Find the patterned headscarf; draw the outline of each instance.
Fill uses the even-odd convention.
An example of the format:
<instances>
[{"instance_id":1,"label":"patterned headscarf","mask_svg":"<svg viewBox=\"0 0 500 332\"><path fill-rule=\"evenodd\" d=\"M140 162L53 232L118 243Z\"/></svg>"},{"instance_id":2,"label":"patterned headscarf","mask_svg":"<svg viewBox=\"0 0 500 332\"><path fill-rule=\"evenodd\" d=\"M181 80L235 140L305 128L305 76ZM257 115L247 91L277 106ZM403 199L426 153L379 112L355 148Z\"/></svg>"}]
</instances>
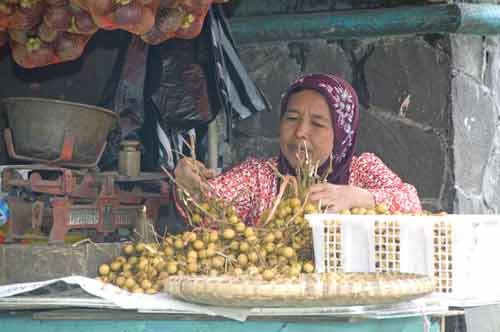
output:
<instances>
[{"instance_id":1,"label":"patterned headscarf","mask_svg":"<svg viewBox=\"0 0 500 332\"><path fill-rule=\"evenodd\" d=\"M357 132L359 127L359 103L356 93L350 84L344 80L335 76L327 74L309 74L293 82L282 97L281 102L281 117L286 113L289 97L294 93L306 89L314 90L322 94L326 101L330 110L334 132L334 144L332 153L333 157L333 170L327 178L328 182L334 184L347 184L349 179L349 171L356 145ZM278 160L278 168L282 174L295 174L295 170L289 163L281 151ZM327 160L319 169L320 174L326 171L330 160Z\"/></svg>"}]
</instances>

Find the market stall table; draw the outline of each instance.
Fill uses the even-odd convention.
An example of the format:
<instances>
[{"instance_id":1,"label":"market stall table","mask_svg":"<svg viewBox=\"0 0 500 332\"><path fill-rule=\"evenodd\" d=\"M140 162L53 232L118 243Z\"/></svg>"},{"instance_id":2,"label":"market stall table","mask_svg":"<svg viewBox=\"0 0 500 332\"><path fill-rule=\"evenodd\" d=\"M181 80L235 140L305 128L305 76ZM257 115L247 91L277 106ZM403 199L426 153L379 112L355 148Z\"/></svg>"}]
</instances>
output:
<instances>
[{"instance_id":1,"label":"market stall table","mask_svg":"<svg viewBox=\"0 0 500 332\"><path fill-rule=\"evenodd\" d=\"M417 305L412 302L387 305L379 305L344 307L302 308L254 308L245 322L187 312L165 311L154 312L150 310L146 312L134 310L123 310L110 301L92 296L79 289L45 295L24 295L4 298L0 298L0 308L1 330L30 332L73 331L113 332L118 331L174 331L178 332L189 331L305 331L382 331L386 332L397 331L411 332L431 331L435 332L444 331L444 316L455 315L460 313L451 311L433 300L423 301L424 305ZM428 319L424 320L424 314Z\"/></svg>"}]
</instances>

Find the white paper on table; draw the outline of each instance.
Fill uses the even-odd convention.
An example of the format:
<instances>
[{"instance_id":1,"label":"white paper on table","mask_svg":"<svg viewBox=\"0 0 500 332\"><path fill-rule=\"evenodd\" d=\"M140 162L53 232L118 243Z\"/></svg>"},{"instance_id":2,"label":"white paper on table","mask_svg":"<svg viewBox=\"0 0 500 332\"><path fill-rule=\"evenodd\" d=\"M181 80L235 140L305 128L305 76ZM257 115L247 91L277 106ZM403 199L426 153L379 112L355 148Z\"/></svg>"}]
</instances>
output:
<instances>
[{"instance_id":1,"label":"white paper on table","mask_svg":"<svg viewBox=\"0 0 500 332\"><path fill-rule=\"evenodd\" d=\"M133 294L110 284L106 284L98 280L80 276L72 276L68 277L55 279L39 282L23 283L0 286L0 298L12 296L32 291L60 281L70 284L77 284L85 291L95 296L105 299L114 303L121 308L126 309L134 309L142 311L169 311L169 310L182 312L204 314L212 316L221 316L240 321L245 321L250 312L251 308L231 308L199 305L179 300L172 297L165 293L161 293L152 295L142 294Z\"/></svg>"},{"instance_id":2,"label":"white paper on table","mask_svg":"<svg viewBox=\"0 0 500 332\"><path fill-rule=\"evenodd\" d=\"M37 282L19 283L0 286L0 298L8 297L20 294L29 292L37 289L42 288L59 281L65 278L61 278L57 279L53 279L45 281Z\"/></svg>"}]
</instances>

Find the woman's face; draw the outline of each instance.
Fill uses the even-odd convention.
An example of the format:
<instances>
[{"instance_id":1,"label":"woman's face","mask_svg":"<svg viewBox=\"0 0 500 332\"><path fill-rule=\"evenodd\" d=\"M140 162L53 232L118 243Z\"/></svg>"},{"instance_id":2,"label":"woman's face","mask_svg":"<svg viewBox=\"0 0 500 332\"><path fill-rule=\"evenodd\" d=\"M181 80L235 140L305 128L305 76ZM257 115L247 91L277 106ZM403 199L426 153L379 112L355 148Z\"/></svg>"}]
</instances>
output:
<instances>
[{"instance_id":1,"label":"woman's face","mask_svg":"<svg viewBox=\"0 0 500 332\"><path fill-rule=\"evenodd\" d=\"M334 133L330 111L327 103L325 99L320 93L313 90L303 90L294 93L288 98L288 102L285 114L282 117L280 124L280 147L281 151L292 167L296 168L298 165L297 153L303 153L305 141L309 157L315 162L319 161L320 164L327 160L332 152L334 140Z\"/></svg>"}]
</instances>

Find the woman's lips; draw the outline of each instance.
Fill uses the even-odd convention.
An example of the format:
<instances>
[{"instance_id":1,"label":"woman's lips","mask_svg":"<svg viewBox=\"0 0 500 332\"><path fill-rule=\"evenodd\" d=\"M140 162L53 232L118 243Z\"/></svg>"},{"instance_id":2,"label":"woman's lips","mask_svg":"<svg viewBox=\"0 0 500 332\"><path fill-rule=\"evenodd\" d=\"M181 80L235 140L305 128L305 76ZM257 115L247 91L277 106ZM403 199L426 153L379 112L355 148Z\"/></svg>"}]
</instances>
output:
<instances>
[{"instance_id":1,"label":"woman's lips","mask_svg":"<svg viewBox=\"0 0 500 332\"><path fill-rule=\"evenodd\" d=\"M304 146L293 145L289 145L288 148L290 152L294 155L307 155L310 157L312 157L314 153L312 149L304 149Z\"/></svg>"}]
</instances>

